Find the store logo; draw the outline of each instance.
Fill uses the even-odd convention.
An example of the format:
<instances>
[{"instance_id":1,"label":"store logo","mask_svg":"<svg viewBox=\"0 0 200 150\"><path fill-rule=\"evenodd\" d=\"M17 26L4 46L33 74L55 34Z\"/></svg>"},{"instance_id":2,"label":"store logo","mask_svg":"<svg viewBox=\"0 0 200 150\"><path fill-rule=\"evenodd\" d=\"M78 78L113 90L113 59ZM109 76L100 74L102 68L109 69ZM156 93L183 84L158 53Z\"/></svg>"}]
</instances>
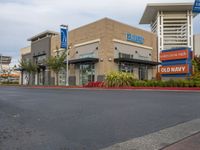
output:
<instances>
[{"instance_id":1,"label":"store logo","mask_svg":"<svg viewBox=\"0 0 200 150\"><path fill-rule=\"evenodd\" d=\"M177 65L173 66L164 66L160 67L160 74L184 74L189 73L189 71L188 67L189 69L188 65Z\"/></svg>"},{"instance_id":2,"label":"store logo","mask_svg":"<svg viewBox=\"0 0 200 150\"><path fill-rule=\"evenodd\" d=\"M127 33L126 35L127 41L129 41L140 44L144 44L144 37L136 35L130 34L132 33Z\"/></svg>"},{"instance_id":3,"label":"store logo","mask_svg":"<svg viewBox=\"0 0 200 150\"><path fill-rule=\"evenodd\" d=\"M187 59L189 55L188 52L188 50L177 50L175 51L161 52L160 55L160 59L161 61L174 60L183 59Z\"/></svg>"}]
</instances>

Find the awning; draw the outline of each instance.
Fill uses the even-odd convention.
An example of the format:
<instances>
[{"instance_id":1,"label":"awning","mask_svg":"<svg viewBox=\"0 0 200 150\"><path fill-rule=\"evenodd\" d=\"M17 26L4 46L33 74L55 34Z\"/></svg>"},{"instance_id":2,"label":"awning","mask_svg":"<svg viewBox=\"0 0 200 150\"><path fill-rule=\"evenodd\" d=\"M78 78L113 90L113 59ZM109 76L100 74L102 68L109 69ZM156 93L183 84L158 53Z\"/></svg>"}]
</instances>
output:
<instances>
[{"instance_id":1,"label":"awning","mask_svg":"<svg viewBox=\"0 0 200 150\"><path fill-rule=\"evenodd\" d=\"M69 60L69 64L76 64L89 63L96 63L100 60L97 58L81 58L77 59ZM66 62L65 61L65 63L66 63Z\"/></svg>"},{"instance_id":2,"label":"awning","mask_svg":"<svg viewBox=\"0 0 200 150\"><path fill-rule=\"evenodd\" d=\"M114 61L118 63L119 62L135 63L142 64L151 65L155 66L161 64L159 62L151 61L143 60L128 58L115 58Z\"/></svg>"}]
</instances>

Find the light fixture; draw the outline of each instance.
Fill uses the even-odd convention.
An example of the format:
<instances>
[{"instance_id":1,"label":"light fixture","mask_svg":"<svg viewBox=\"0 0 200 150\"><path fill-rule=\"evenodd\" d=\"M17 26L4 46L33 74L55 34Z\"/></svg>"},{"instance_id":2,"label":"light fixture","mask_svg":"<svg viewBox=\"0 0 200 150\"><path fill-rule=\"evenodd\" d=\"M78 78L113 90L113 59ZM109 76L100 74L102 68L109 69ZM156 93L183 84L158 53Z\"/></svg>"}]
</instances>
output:
<instances>
[{"instance_id":1,"label":"light fixture","mask_svg":"<svg viewBox=\"0 0 200 150\"><path fill-rule=\"evenodd\" d=\"M107 59L110 61L112 61L112 58Z\"/></svg>"}]
</instances>

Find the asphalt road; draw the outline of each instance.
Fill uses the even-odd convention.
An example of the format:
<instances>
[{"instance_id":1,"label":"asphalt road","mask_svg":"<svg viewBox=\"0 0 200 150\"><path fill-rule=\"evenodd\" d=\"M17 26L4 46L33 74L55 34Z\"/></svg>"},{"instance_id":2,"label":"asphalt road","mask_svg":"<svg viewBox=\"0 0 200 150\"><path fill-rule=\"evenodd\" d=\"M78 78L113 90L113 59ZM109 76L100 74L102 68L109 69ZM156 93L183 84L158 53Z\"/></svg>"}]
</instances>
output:
<instances>
[{"instance_id":1,"label":"asphalt road","mask_svg":"<svg viewBox=\"0 0 200 150\"><path fill-rule=\"evenodd\" d=\"M200 118L200 93L184 92L164 92L142 91L117 91L101 90L59 89L32 89L8 87L0 87L0 150L95 150L109 146L116 143L125 141L133 138L138 137L170 127L193 119Z\"/></svg>"}]
</instances>

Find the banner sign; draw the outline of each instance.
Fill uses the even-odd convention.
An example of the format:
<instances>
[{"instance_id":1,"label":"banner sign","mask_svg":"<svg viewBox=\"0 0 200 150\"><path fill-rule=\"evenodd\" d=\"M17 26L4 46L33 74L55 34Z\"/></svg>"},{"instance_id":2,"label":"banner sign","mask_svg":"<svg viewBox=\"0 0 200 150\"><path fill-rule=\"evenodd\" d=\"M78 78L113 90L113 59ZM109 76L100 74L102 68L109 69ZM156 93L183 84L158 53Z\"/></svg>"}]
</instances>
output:
<instances>
[{"instance_id":1,"label":"banner sign","mask_svg":"<svg viewBox=\"0 0 200 150\"><path fill-rule=\"evenodd\" d=\"M195 2L193 8L193 13L200 13L200 0L195 0Z\"/></svg>"},{"instance_id":2,"label":"banner sign","mask_svg":"<svg viewBox=\"0 0 200 150\"><path fill-rule=\"evenodd\" d=\"M169 66L164 66L160 67L160 74L185 74L189 73L189 65L187 64L183 64L185 65L181 65Z\"/></svg>"},{"instance_id":3,"label":"banner sign","mask_svg":"<svg viewBox=\"0 0 200 150\"><path fill-rule=\"evenodd\" d=\"M126 35L127 41L129 41L140 44L144 44L144 37L136 35L135 35L128 33Z\"/></svg>"},{"instance_id":4,"label":"banner sign","mask_svg":"<svg viewBox=\"0 0 200 150\"><path fill-rule=\"evenodd\" d=\"M189 54L188 55L188 50L175 50L177 51L162 52L160 54L160 60L163 61L172 60L187 59Z\"/></svg>"},{"instance_id":5,"label":"banner sign","mask_svg":"<svg viewBox=\"0 0 200 150\"><path fill-rule=\"evenodd\" d=\"M68 47L68 27L62 27L62 25L60 30L61 34L61 48L67 49Z\"/></svg>"}]
</instances>

